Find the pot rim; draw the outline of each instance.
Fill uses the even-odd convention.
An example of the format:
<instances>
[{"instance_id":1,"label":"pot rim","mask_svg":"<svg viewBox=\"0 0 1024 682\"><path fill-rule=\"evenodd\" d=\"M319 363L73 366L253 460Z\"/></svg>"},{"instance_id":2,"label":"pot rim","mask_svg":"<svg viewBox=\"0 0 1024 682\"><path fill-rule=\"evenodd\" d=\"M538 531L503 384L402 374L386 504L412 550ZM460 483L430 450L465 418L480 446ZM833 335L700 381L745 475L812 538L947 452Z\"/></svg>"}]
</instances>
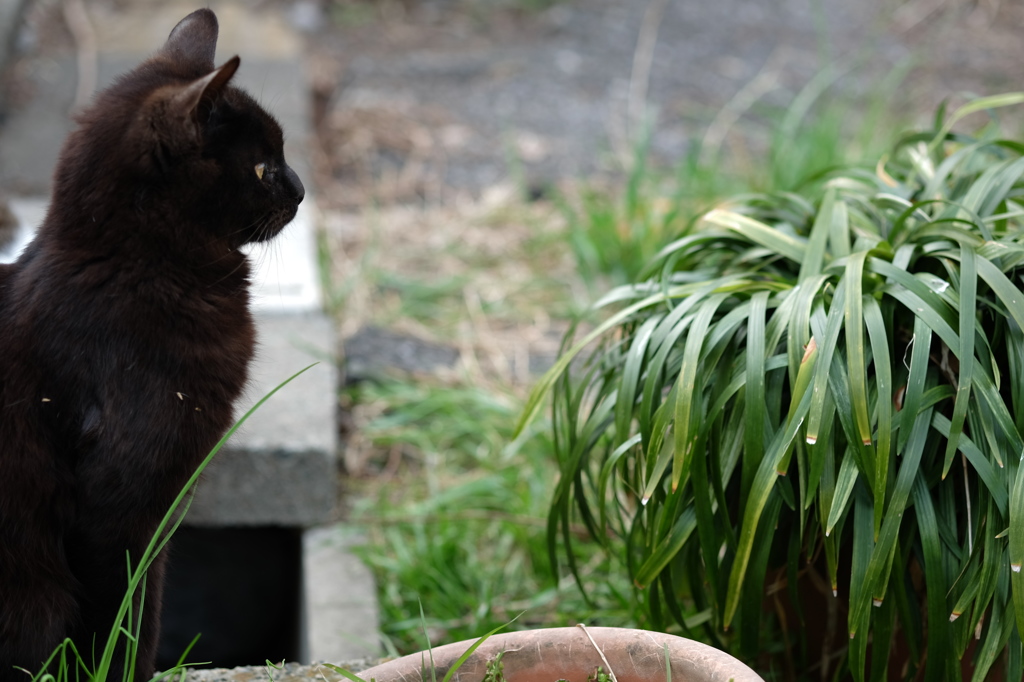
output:
<instances>
[{"instance_id":1,"label":"pot rim","mask_svg":"<svg viewBox=\"0 0 1024 682\"><path fill-rule=\"evenodd\" d=\"M490 636L453 674L450 682L480 682L487 671L487 664L504 651L501 661L505 678L511 682L586 682L599 666L614 673L616 682L667 682L664 650L668 648L671 665L671 682L763 682L762 678L736 658L705 644L666 633L627 628L578 626L506 632ZM367 682L419 682L432 677L422 675L433 663L436 679L440 682L461 655L478 640L472 639L440 646L390 661L358 673Z\"/></svg>"}]
</instances>

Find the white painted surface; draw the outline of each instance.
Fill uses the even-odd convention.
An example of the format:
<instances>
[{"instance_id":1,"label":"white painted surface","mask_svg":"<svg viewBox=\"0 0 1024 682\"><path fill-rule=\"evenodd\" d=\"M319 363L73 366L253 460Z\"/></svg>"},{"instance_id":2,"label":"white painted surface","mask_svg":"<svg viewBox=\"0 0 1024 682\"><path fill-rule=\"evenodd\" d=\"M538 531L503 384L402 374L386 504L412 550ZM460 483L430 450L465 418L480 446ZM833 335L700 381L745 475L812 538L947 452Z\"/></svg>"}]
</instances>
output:
<instances>
[{"instance_id":1,"label":"white painted surface","mask_svg":"<svg viewBox=\"0 0 1024 682\"><path fill-rule=\"evenodd\" d=\"M294 313L319 311L321 306L315 233L315 207L308 195L300 206L295 219L274 239L269 242L251 245L243 250L249 253L253 268L252 282L253 306L255 311L273 313Z\"/></svg>"},{"instance_id":2,"label":"white painted surface","mask_svg":"<svg viewBox=\"0 0 1024 682\"><path fill-rule=\"evenodd\" d=\"M316 254L315 223L316 209L308 195L300 206L297 216L278 237L267 243L251 245L245 249L253 265L252 288L254 311L268 313L301 313L319 311L321 304ZM20 226L13 242L5 249L0 251L0 263L12 263L31 240L37 228L46 216L47 200L35 198L10 199L10 207L19 220Z\"/></svg>"},{"instance_id":3,"label":"white painted surface","mask_svg":"<svg viewBox=\"0 0 1024 682\"><path fill-rule=\"evenodd\" d=\"M31 240L37 227L43 222L46 213L47 201L40 199L11 199L8 204L19 221L19 227L14 239L6 249L0 249L0 263L9 263L14 261Z\"/></svg>"}]
</instances>

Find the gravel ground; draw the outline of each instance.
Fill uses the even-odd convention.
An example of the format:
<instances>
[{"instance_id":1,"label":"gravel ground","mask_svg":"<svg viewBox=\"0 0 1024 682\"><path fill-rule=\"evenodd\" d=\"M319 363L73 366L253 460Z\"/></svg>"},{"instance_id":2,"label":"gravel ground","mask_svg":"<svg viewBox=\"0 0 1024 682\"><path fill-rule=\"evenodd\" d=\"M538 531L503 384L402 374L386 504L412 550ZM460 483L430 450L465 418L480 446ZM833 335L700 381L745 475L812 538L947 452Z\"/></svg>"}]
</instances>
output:
<instances>
[{"instance_id":1,"label":"gravel ground","mask_svg":"<svg viewBox=\"0 0 1024 682\"><path fill-rule=\"evenodd\" d=\"M646 122L652 122L654 159L668 165L679 160L723 110L745 112L754 101L784 105L829 63L849 71L839 85L857 96L869 96L893 67L911 61L915 66L897 92L901 108L927 116L938 101L964 93L989 94L1022 88L1019 65L1024 62L1024 3L1008 0L742 0L687 2L678 0L261 0L246 7L279 11L307 37L315 128L321 142L313 152L327 207L356 208L374 202L447 200L513 181L540 192L547 184L621 170ZM76 41L65 27L66 10L82 1L97 17L136 4L160 4L155 0L32 0L30 28L14 41L20 53L57 54ZM19 89L32 88L14 77L10 106L18 107Z\"/></svg>"},{"instance_id":2,"label":"gravel ground","mask_svg":"<svg viewBox=\"0 0 1024 682\"><path fill-rule=\"evenodd\" d=\"M677 162L723 107L734 106L753 91L766 101L785 105L830 59L842 68L859 65L841 84L851 92L867 95L893 67L911 59L917 64L899 94L913 110L928 113L938 101L966 90L985 95L1020 87L1019 65L1024 54L1018 32L1024 25L1024 6L996 0L861 0L725 0L717 2L682 2L670 0L560 0L539 11L522 9L526 1L422 0L403 3L293 3L287 8L295 23L308 28L313 56L316 123L325 151L320 170L331 201L347 207L365 203L368 194L378 200L432 200L463 191L473 193L511 178L532 187L619 169L645 119L655 120L652 144L656 159L666 163Z\"/></svg>"}]
</instances>

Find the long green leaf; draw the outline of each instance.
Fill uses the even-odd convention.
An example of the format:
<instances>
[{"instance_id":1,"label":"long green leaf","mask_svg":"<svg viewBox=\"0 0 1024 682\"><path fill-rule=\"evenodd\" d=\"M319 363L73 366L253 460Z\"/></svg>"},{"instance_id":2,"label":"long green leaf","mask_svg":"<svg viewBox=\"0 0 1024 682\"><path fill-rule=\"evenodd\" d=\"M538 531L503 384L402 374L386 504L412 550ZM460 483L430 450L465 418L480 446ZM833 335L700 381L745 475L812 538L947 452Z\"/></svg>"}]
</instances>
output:
<instances>
[{"instance_id":1,"label":"long green leaf","mask_svg":"<svg viewBox=\"0 0 1024 682\"><path fill-rule=\"evenodd\" d=\"M781 255L796 263L803 262L806 249L805 244L796 238L785 234L764 223L735 212L719 209L715 209L702 216L703 222L722 227L754 243L761 245L773 252Z\"/></svg>"},{"instance_id":2,"label":"long green leaf","mask_svg":"<svg viewBox=\"0 0 1024 682\"><path fill-rule=\"evenodd\" d=\"M1008 501L1008 491L1006 487L1006 482L997 472L985 455L971 439L966 434L961 433L956 447L964 454L985 486L990 496L1002 515L1006 516ZM932 419L932 426L945 439L949 439L950 429L950 420L940 413L934 413Z\"/></svg>"},{"instance_id":3,"label":"long green leaf","mask_svg":"<svg viewBox=\"0 0 1024 682\"><path fill-rule=\"evenodd\" d=\"M650 341L655 330L663 319L659 314L647 319L640 327L633 339L623 365L622 376L618 391L615 409L615 424L617 437L621 441L629 438L631 434L630 428L636 399L629 399L637 393L637 386L644 361L648 354Z\"/></svg>"},{"instance_id":4,"label":"long green leaf","mask_svg":"<svg viewBox=\"0 0 1024 682\"><path fill-rule=\"evenodd\" d=\"M844 278L846 283L845 318L846 346L848 369L852 392L852 400L855 421L862 445L872 444L870 419L868 415L864 329L862 278L867 251L861 251L847 258Z\"/></svg>"},{"instance_id":5,"label":"long green leaf","mask_svg":"<svg viewBox=\"0 0 1024 682\"><path fill-rule=\"evenodd\" d=\"M958 355L960 368L949 438L946 447L942 472L943 479L947 476L963 428L971 393L971 388L974 371L974 335L977 283L976 256L972 247L965 244L961 246L959 338L960 343Z\"/></svg>"},{"instance_id":6,"label":"long green leaf","mask_svg":"<svg viewBox=\"0 0 1024 682\"><path fill-rule=\"evenodd\" d=\"M864 589L870 593L878 593L889 579L886 569L891 565L892 555L904 514L914 483L919 473L919 466L930 428L931 418L930 411L926 411L916 418L906 453L901 461L893 492L886 515L872 553L864 578ZM849 620L852 634L864 615L857 610L868 608L869 603L866 598L855 603L851 600Z\"/></svg>"},{"instance_id":7,"label":"long green leaf","mask_svg":"<svg viewBox=\"0 0 1024 682\"><path fill-rule=\"evenodd\" d=\"M579 353L592 343L639 311L665 301L682 292L673 290L668 292L651 295L621 310L606 320L560 356L558 360L541 378L531 392L515 430L513 437L518 437L533 420L539 411L544 399L555 383L565 372Z\"/></svg>"},{"instance_id":8,"label":"long green leaf","mask_svg":"<svg viewBox=\"0 0 1024 682\"><path fill-rule=\"evenodd\" d=\"M955 661L949 646L949 630L948 609L945 597L948 589L943 574L943 554L932 500L923 477L917 476L913 490L917 523L922 547L922 559L926 588L928 636L928 654L925 679L929 682L941 682L948 679L949 668Z\"/></svg>"},{"instance_id":9,"label":"long green leaf","mask_svg":"<svg viewBox=\"0 0 1024 682\"><path fill-rule=\"evenodd\" d=\"M746 359L745 410L743 465L741 473L741 501L746 499L757 467L764 453L765 411L765 320L768 297L768 292L758 292L751 300L750 314L747 329Z\"/></svg>"},{"instance_id":10,"label":"long green leaf","mask_svg":"<svg viewBox=\"0 0 1024 682\"><path fill-rule=\"evenodd\" d=\"M985 258L976 258L977 274L985 281L1019 327L1024 329L1024 292L1012 283L1000 269L991 261Z\"/></svg>"},{"instance_id":11,"label":"long green leaf","mask_svg":"<svg viewBox=\"0 0 1024 682\"><path fill-rule=\"evenodd\" d=\"M874 529L876 541L881 526L886 490L890 456L892 429L892 402L890 397L894 395L888 336L880 308L875 298L865 295L863 305L865 321L871 345L876 385L876 400L877 440L875 478L872 485L874 501Z\"/></svg>"},{"instance_id":12,"label":"long green leaf","mask_svg":"<svg viewBox=\"0 0 1024 682\"><path fill-rule=\"evenodd\" d=\"M816 363L815 373L813 381L812 397L806 432L806 440L808 444L813 444L817 441L821 427L822 416L824 411L825 396L828 384L828 375L831 370L831 365L842 326L844 312L841 306L834 304L827 316L827 322L823 337L817 343L820 361ZM834 296L834 301L845 300L845 281L841 280L837 286Z\"/></svg>"},{"instance_id":13,"label":"long green leaf","mask_svg":"<svg viewBox=\"0 0 1024 682\"><path fill-rule=\"evenodd\" d=\"M1011 571L1010 575L1013 605L1019 632L1024 632L1024 573L1021 568L1024 564L1024 467L1014 466L1016 470L1011 489L1009 511L1009 559Z\"/></svg>"},{"instance_id":14,"label":"long green leaf","mask_svg":"<svg viewBox=\"0 0 1024 682\"><path fill-rule=\"evenodd\" d=\"M700 403L697 384L698 368L701 358L701 350L705 341L707 330L717 309L726 298L726 294L714 294L701 304L685 344L676 397L674 438L675 442L671 484L672 490L676 490L683 476L687 461L696 440L696 434L692 433L690 425L694 409Z\"/></svg>"},{"instance_id":15,"label":"long green leaf","mask_svg":"<svg viewBox=\"0 0 1024 682\"><path fill-rule=\"evenodd\" d=\"M1017 92L997 95L976 99L960 107L942 126L933 139L931 146L936 147L945 139L956 123L972 113L1024 103L1024 93Z\"/></svg>"},{"instance_id":16,"label":"long green leaf","mask_svg":"<svg viewBox=\"0 0 1024 682\"><path fill-rule=\"evenodd\" d=\"M831 225L837 220L837 190L833 187L829 187L825 192L810 233L805 255L801 262L801 266L796 280L803 286L810 278L820 274L826 255L826 247Z\"/></svg>"},{"instance_id":17,"label":"long green leaf","mask_svg":"<svg viewBox=\"0 0 1024 682\"><path fill-rule=\"evenodd\" d=\"M634 583L641 589L653 583L668 563L676 556L696 527L696 514L692 506L688 506L678 518L672 528L670 535L666 536L654 549L644 562L637 570L634 576Z\"/></svg>"},{"instance_id":18,"label":"long green leaf","mask_svg":"<svg viewBox=\"0 0 1024 682\"><path fill-rule=\"evenodd\" d=\"M826 536L830 535L841 517L848 508L848 502L853 491L859 472L854 457L848 448L842 460L835 487L835 492L831 503L830 512L827 518L825 529Z\"/></svg>"},{"instance_id":19,"label":"long green leaf","mask_svg":"<svg viewBox=\"0 0 1024 682\"><path fill-rule=\"evenodd\" d=\"M723 621L726 626L730 623L738 605L740 597L740 587L743 582L757 527L761 514L778 474L778 464L785 456L793 442L810 406L811 391L807 391L800 399L798 406L784 427L777 431L755 476L745 511L736 555L730 575ZM814 360L809 358L808 372L814 371Z\"/></svg>"},{"instance_id":20,"label":"long green leaf","mask_svg":"<svg viewBox=\"0 0 1024 682\"><path fill-rule=\"evenodd\" d=\"M872 519L873 513L870 504L862 490L855 496L853 516L853 540L851 552L850 585L848 627L850 640L849 657L849 667L854 680L864 682L866 657L868 635L865 631L869 625L871 592L866 576L873 549L873 523Z\"/></svg>"}]
</instances>

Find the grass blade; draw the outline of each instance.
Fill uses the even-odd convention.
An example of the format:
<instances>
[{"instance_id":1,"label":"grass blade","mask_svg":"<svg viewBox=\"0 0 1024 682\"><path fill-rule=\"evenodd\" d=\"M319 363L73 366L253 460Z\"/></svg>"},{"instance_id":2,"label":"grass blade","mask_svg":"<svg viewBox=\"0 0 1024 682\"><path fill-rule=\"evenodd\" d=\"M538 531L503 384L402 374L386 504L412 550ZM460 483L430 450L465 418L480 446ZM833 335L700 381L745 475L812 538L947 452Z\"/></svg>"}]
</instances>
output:
<instances>
[{"instance_id":1,"label":"grass blade","mask_svg":"<svg viewBox=\"0 0 1024 682\"><path fill-rule=\"evenodd\" d=\"M146 570L169 539L171 534L165 532L173 519L173 528L177 528L183 518L183 514L178 514L179 509L201 475L213 458L236 431L268 400L282 388L318 363L313 363L292 375L277 385L252 406L223 436L207 455L182 488L156 530L147 548L138 562L134 571L130 572L128 589L116 616L114 625L108 637L95 674L97 678L104 679L112 663L120 633L121 625L132 607L134 595L145 579Z\"/></svg>"}]
</instances>

